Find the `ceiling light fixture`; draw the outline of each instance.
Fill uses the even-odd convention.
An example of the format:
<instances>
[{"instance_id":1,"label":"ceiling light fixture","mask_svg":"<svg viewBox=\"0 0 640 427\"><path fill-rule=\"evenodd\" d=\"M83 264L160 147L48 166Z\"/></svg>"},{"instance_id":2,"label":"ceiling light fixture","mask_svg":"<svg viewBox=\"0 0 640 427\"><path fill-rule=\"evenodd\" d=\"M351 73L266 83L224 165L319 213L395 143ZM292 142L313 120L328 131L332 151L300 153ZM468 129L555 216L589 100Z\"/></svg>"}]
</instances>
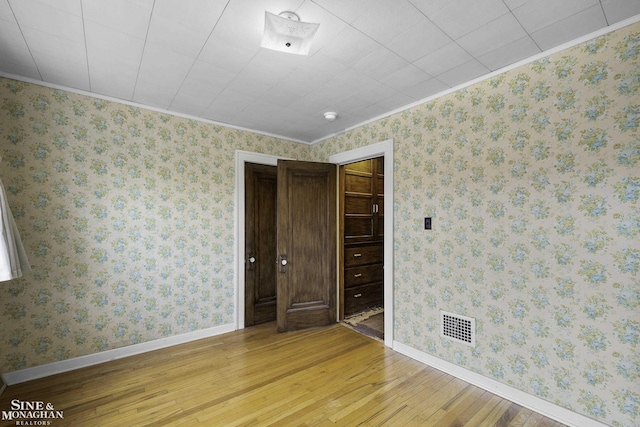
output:
<instances>
[{"instance_id":1,"label":"ceiling light fixture","mask_svg":"<svg viewBox=\"0 0 640 427\"><path fill-rule=\"evenodd\" d=\"M320 24L307 23L301 22L299 16L293 12L286 11L276 15L269 12L265 12L265 23L263 36L261 46L269 49L301 55L308 55L311 43Z\"/></svg>"},{"instance_id":2,"label":"ceiling light fixture","mask_svg":"<svg viewBox=\"0 0 640 427\"><path fill-rule=\"evenodd\" d=\"M324 116L327 121L334 121L337 117L337 113L335 112L326 112L325 111Z\"/></svg>"}]
</instances>

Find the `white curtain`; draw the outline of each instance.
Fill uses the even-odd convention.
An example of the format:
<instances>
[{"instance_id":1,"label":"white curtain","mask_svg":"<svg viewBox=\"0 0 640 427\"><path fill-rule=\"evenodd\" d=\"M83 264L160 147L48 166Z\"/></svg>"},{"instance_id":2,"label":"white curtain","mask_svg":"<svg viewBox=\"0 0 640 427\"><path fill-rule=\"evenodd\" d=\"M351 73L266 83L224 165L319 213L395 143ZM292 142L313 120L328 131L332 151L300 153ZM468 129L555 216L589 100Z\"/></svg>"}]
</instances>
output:
<instances>
[{"instance_id":1,"label":"white curtain","mask_svg":"<svg viewBox=\"0 0 640 427\"><path fill-rule=\"evenodd\" d=\"M0 179L0 277L0 281L5 281L15 279L20 277L31 269L28 259L19 235L18 230L11 212L9 206L5 191ZM0 156L0 164L2 159Z\"/></svg>"}]
</instances>

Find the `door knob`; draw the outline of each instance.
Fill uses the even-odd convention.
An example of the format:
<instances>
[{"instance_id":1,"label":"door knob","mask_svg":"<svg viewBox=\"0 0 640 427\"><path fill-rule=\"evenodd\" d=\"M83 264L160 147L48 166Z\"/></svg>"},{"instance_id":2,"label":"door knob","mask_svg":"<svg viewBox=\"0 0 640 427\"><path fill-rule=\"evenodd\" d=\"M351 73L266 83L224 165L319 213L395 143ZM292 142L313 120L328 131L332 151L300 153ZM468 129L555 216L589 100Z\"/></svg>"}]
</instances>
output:
<instances>
[{"instance_id":1,"label":"door knob","mask_svg":"<svg viewBox=\"0 0 640 427\"><path fill-rule=\"evenodd\" d=\"M254 263L256 261L255 257L250 257L249 260L250 263Z\"/></svg>"},{"instance_id":2,"label":"door knob","mask_svg":"<svg viewBox=\"0 0 640 427\"><path fill-rule=\"evenodd\" d=\"M286 267L288 263L287 259L285 255L281 255L278 257L279 271L281 273L285 273L286 271Z\"/></svg>"},{"instance_id":3,"label":"door knob","mask_svg":"<svg viewBox=\"0 0 640 427\"><path fill-rule=\"evenodd\" d=\"M249 264L248 269L251 271L255 269L255 264L256 258L251 254L249 254L249 259L248 257Z\"/></svg>"}]
</instances>

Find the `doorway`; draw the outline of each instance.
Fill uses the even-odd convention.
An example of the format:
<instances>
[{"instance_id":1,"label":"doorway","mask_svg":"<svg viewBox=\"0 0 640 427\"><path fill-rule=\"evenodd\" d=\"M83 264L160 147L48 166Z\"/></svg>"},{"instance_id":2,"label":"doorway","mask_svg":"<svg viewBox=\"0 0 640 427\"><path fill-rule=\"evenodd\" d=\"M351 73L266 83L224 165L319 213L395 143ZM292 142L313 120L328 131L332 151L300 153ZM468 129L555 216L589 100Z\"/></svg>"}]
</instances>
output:
<instances>
[{"instance_id":1,"label":"doorway","mask_svg":"<svg viewBox=\"0 0 640 427\"><path fill-rule=\"evenodd\" d=\"M384 183L384 237L384 287L384 345L393 349L393 330L394 308L393 288L394 266L393 248L394 232L393 228L394 218L393 202L394 198L393 188L394 182L394 173L393 140L389 139L384 141L330 156L329 161L336 164L341 165L382 156L384 157L384 170L386 171Z\"/></svg>"},{"instance_id":2,"label":"doorway","mask_svg":"<svg viewBox=\"0 0 640 427\"><path fill-rule=\"evenodd\" d=\"M337 257L335 244L336 234L336 197L337 165L330 163L311 162L279 159L276 166L245 162L245 256L245 326L256 325L276 320L278 331L289 331L327 325L336 322L336 309L337 297L335 287Z\"/></svg>"},{"instance_id":3,"label":"doorway","mask_svg":"<svg viewBox=\"0 0 640 427\"><path fill-rule=\"evenodd\" d=\"M379 339L384 337L384 200L384 156L340 165L340 245L343 263L340 273L340 293L343 297L341 308L341 319L358 332Z\"/></svg>"},{"instance_id":4,"label":"doorway","mask_svg":"<svg viewBox=\"0 0 640 427\"><path fill-rule=\"evenodd\" d=\"M238 150L236 154L235 197L235 234L234 249L235 255L234 272L236 296L235 312L236 328L241 329L245 327L245 263L246 257L244 244L245 240L245 184L244 171L246 162L276 166L278 159L282 157ZM392 290L393 282L393 174L389 173L385 179L384 222L385 245L384 256L384 298L385 313L384 326L385 331L384 342L386 346L393 347L393 294ZM329 158L329 162L340 165L368 158L384 156L385 170L393 171L393 141L392 139L334 155ZM336 279L336 292L338 287Z\"/></svg>"}]
</instances>

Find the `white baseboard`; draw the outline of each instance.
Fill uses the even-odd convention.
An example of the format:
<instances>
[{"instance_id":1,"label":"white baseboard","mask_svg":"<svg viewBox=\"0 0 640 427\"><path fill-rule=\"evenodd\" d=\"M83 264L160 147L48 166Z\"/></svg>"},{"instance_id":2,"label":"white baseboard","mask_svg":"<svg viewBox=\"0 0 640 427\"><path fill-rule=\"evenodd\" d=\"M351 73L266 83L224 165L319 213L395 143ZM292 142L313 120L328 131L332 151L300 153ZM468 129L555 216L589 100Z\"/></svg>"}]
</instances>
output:
<instances>
[{"instance_id":1,"label":"white baseboard","mask_svg":"<svg viewBox=\"0 0 640 427\"><path fill-rule=\"evenodd\" d=\"M98 364L156 350L181 344L230 332L235 330L235 324L228 324L151 341L74 358L21 370L2 374L2 378L7 386L70 371Z\"/></svg>"},{"instance_id":2,"label":"white baseboard","mask_svg":"<svg viewBox=\"0 0 640 427\"><path fill-rule=\"evenodd\" d=\"M394 340L393 349L409 357L453 376L538 413L569 426L582 427L607 427L608 425L572 411L525 392L444 360L418 350Z\"/></svg>"}]
</instances>

